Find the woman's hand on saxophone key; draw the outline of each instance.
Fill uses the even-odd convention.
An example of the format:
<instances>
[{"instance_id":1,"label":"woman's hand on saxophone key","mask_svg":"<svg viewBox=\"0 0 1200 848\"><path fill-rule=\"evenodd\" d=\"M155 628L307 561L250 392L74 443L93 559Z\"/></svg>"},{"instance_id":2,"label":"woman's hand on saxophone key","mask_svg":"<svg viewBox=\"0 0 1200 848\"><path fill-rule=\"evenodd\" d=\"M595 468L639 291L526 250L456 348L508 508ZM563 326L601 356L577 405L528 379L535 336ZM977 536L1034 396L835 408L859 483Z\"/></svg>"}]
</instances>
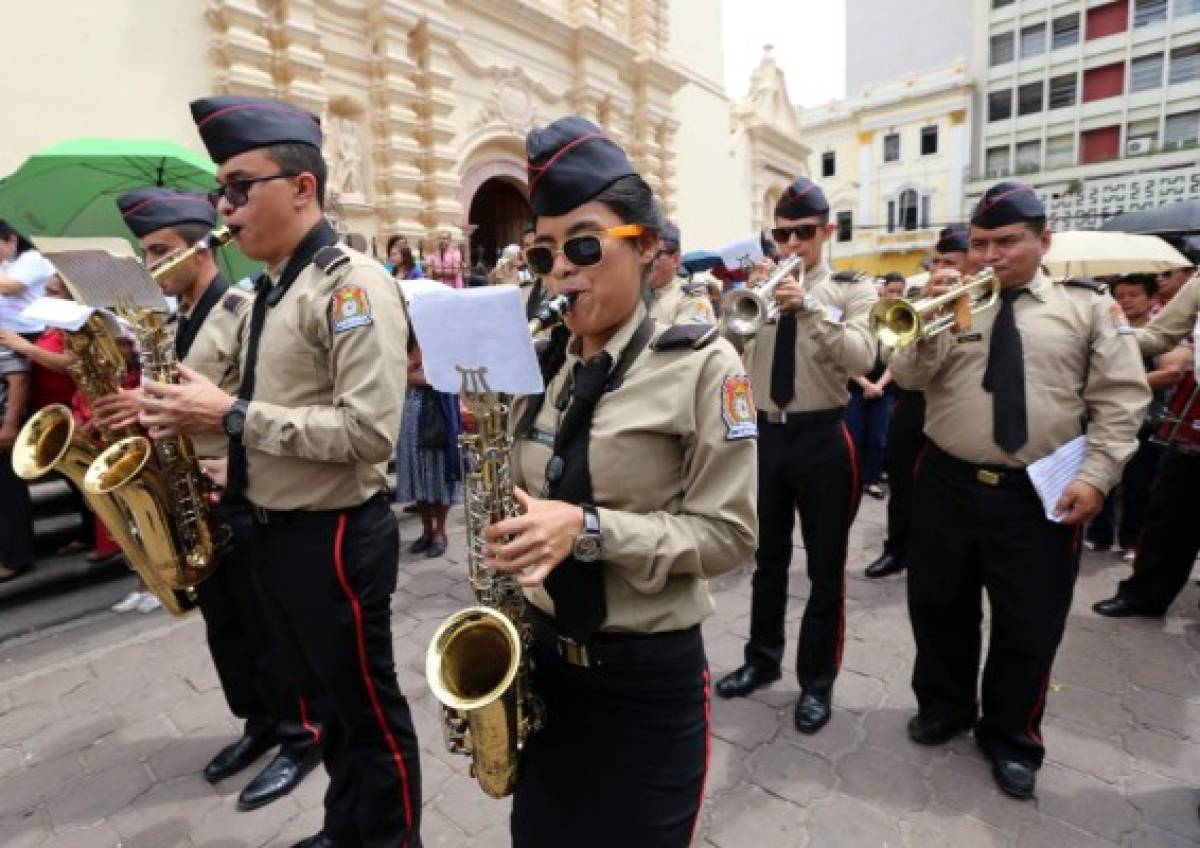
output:
<instances>
[{"instance_id":1,"label":"woman's hand on saxophone key","mask_svg":"<svg viewBox=\"0 0 1200 848\"><path fill-rule=\"evenodd\" d=\"M184 365L179 364L179 384L166 384L148 380L143 380L140 422L148 431L151 438L164 438L180 434L191 434L209 432L223 433L223 416L233 405L236 399L198 372Z\"/></svg>"},{"instance_id":2,"label":"woman's hand on saxophone key","mask_svg":"<svg viewBox=\"0 0 1200 848\"><path fill-rule=\"evenodd\" d=\"M584 518L582 507L559 501L534 498L521 489L515 488L514 497L522 511L521 515L498 522L484 529L483 536L486 543L483 549L484 560L487 567L513 573L518 583L526 588L540 585L553 570L569 556L583 528Z\"/></svg>"}]
</instances>

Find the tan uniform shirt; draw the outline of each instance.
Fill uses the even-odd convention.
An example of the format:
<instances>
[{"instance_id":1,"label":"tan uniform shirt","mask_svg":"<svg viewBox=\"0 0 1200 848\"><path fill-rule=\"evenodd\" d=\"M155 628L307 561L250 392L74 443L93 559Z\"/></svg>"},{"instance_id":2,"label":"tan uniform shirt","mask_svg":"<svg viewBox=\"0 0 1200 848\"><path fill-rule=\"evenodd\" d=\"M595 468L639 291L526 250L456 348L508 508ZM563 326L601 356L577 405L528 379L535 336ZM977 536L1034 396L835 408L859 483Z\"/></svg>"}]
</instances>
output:
<instances>
[{"instance_id":1,"label":"tan uniform shirt","mask_svg":"<svg viewBox=\"0 0 1200 848\"><path fill-rule=\"evenodd\" d=\"M655 351L648 345L637 357L619 388L603 396L596 407L589 447L590 475L603 536L603 567L608 614L603 631L659 632L691 627L714 611L706 579L750 562L754 554L757 530L756 504L757 472L753 403L739 357L726 341L719 339L700 350ZM579 359L574 341L565 363L549 387L532 436L514 445L513 462L516 483L537 497L544 492L545 470L562 414L555 404ZM616 363L646 312L640 305L634 316L605 347ZM529 600L553 616L553 602L544 588L528 592ZM529 399L518 400L511 421L518 422ZM654 337L667 329L658 325Z\"/></svg>"},{"instance_id":2,"label":"tan uniform shirt","mask_svg":"<svg viewBox=\"0 0 1200 848\"><path fill-rule=\"evenodd\" d=\"M797 314L797 331L794 394L786 409L782 410L770 399L770 379L777 329L777 322L766 323L744 349L743 358L751 377L758 409L769 412L803 412L844 407L850 399L846 383L850 377L867 373L875 365L876 343L869 330L869 313L878 296L874 284L868 281L846 282L834 281L829 267L821 266L806 272L804 283L806 290L822 307L812 311L801 309Z\"/></svg>"},{"instance_id":3,"label":"tan uniform shirt","mask_svg":"<svg viewBox=\"0 0 1200 848\"><path fill-rule=\"evenodd\" d=\"M679 277L675 277L661 288L651 290L651 315L656 322L669 325L680 323L702 323L716 325L716 318L706 292L692 292L685 290Z\"/></svg>"},{"instance_id":4,"label":"tan uniform shirt","mask_svg":"<svg viewBox=\"0 0 1200 848\"><path fill-rule=\"evenodd\" d=\"M248 408L243 439L247 455L247 497L253 504L270 509L334 510L357 505L384 488L387 463L399 434L407 368L407 316L397 284L377 261L344 246L339 247L352 258L329 275L312 263L303 270L280 302L269 311L259 343L253 399ZM275 285L286 262L270 273Z\"/></svg>"},{"instance_id":5,"label":"tan uniform shirt","mask_svg":"<svg viewBox=\"0 0 1200 848\"><path fill-rule=\"evenodd\" d=\"M1194 277L1183 286L1157 316L1146 326L1136 330L1135 335L1142 354L1147 355L1160 355L1172 349L1194 330L1200 317L1200 277Z\"/></svg>"},{"instance_id":6,"label":"tan uniform shirt","mask_svg":"<svg viewBox=\"0 0 1200 848\"><path fill-rule=\"evenodd\" d=\"M240 355L254 299L247 292L231 287L212 308L197 333L183 363L202 374L228 393L235 394L240 386ZM201 458L217 458L227 456L229 438L222 433L206 433L191 436L197 456Z\"/></svg>"},{"instance_id":7,"label":"tan uniform shirt","mask_svg":"<svg viewBox=\"0 0 1200 848\"><path fill-rule=\"evenodd\" d=\"M1002 451L992 437L993 396L981 387L989 353L992 326L1000 308L996 306L974 316L972 328L961 334L947 333L897 349L889 362L895 379L902 388L926 391L925 434L943 450L967 462L1023 468L1081 434L1087 416L1087 453L1076 478L1106 492L1118 481L1122 467L1137 448L1136 434L1150 400L1150 392L1141 360L1131 335L1119 333L1111 296L1053 282L1039 272L1029 284L1029 293L1015 300L1014 309L1024 354L1028 440L1014 455Z\"/></svg>"}]
</instances>

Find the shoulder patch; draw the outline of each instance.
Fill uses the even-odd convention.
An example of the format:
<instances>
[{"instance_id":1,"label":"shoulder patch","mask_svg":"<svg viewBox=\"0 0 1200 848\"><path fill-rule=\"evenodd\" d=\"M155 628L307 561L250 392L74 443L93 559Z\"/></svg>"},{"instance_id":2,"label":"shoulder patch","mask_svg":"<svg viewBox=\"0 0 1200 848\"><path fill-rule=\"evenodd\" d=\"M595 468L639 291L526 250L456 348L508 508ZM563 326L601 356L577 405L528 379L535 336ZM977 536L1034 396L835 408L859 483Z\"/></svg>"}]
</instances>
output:
<instances>
[{"instance_id":1,"label":"shoulder patch","mask_svg":"<svg viewBox=\"0 0 1200 848\"><path fill-rule=\"evenodd\" d=\"M752 395L751 382L747 375L725 377L722 384L721 397L721 405L722 417L727 427L726 440L736 440L757 437L758 433L755 406Z\"/></svg>"},{"instance_id":2,"label":"shoulder patch","mask_svg":"<svg viewBox=\"0 0 1200 848\"><path fill-rule=\"evenodd\" d=\"M222 306L228 311L238 316L247 306L250 302L249 298L244 297L234 294L227 294L222 301Z\"/></svg>"},{"instance_id":3,"label":"shoulder patch","mask_svg":"<svg viewBox=\"0 0 1200 848\"><path fill-rule=\"evenodd\" d=\"M870 279L865 273L854 270L836 271L830 278L835 282L849 283L852 282L864 282Z\"/></svg>"},{"instance_id":4,"label":"shoulder patch","mask_svg":"<svg viewBox=\"0 0 1200 848\"><path fill-rule=\"evenodd\" d=\"M351 261L351 256L338 245L328 245L318 250L312 262L326 274L331 276L340 268Z\"/></svg>"},{"instance_id":5,"label":"shoulder patch","mask_svg":"<svg viewBox=\"0 0 1200 848\"><path fill-rule=\"evenodd\" d=\"M357 285L350 284L338 287L332 294L329 304L329 319L332 332L338 334L359 327L372 325L373 321L371 315L370 306L366 290Z\"/></svg>"},{"instance_id":6,"label":"shoulder patch","mask_svg":"<svg viewBox=\"0 0 1200 848\"><path fill-rule=\"evenodd\" d=\"M651 343L650 348L655 351L666 351L682 349L689 349L698 350L710 344L718 336L718 328L712 325L703 323L673 324Z\"/></svg>"},{"instance_id":7,"label":"shoulder patch","mask_svg":"<svg viewBox=\"0 0 1200 848\"><path fill-rule=\"evenodd\" d=\"M1098 295L1108 294L1108 286L1105 284L1090 278L1078 277L1080 278L1071 278L1063 281L1063 285L1071 287L1091 290Z\"/></svg>"}]
</instances>

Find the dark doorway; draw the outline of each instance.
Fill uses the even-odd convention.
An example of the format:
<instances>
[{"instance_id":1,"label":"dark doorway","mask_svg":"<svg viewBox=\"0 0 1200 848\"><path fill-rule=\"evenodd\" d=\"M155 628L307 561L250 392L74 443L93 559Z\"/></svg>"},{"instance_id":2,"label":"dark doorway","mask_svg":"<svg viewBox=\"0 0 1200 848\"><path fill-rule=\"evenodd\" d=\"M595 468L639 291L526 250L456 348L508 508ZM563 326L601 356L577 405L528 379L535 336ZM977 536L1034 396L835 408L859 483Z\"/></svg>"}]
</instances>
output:
<instances>
[{"instance_id":1,"label":"dark doorway","mask_svg":"<svg viewBox=\"0 0 1200 848\"><path fill-rule=\"evenodd\" d=\"M510 244L520 244L522 234L532 217L530 209L521 189L503 178L491 178L484 182L477 191L471 203L468 220L475 228L471 240L471 265L482 262L489 271L494 267L503 248Z\"/></svg>"}]
</instances>

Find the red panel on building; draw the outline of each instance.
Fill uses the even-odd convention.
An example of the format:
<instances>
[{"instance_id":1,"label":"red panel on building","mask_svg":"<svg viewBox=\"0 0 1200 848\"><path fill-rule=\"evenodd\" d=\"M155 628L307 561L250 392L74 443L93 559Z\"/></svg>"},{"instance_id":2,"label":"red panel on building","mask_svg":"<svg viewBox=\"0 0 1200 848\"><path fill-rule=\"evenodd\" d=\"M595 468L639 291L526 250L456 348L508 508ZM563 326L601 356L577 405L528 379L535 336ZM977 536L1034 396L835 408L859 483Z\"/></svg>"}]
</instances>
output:
<instances>
[{"instance_id":1,"label":"red panel on building","mask_svg":"<svg viewBox=\"0 0 1200 848\"><path fill-rule=\"evenodd\" d=\"M1086 14L1086 40L1091 40L1117 33L1123 32L1127 29L1129 17L1129 0L1115 0L1109 3L1089 9Z\"/></svg>"},{"instance_id":2,"label":"red panel on building","mask_svg":"<svg viewBox=\"0 0 1200 848\"><path fill-rule=\"evenodd\" d=\"M1120 152L1120 126L1112 126L1084 132L1081 136L1080 157L1081 164L1113 160L1119 158Z\"/></svg>"},{"instance_id":3,"label":"red panel on building","mask_svg":"<svg viewBox=\"0 0 1200 848\"><path fill-rule=\"evenodd\" d=\"M1123 93L1125 76L1125 63L1116 63L1084 71L1083 88L1083 102L1090 102L1112 97L1119 96Z\"/></svg>"}]
</instances>

